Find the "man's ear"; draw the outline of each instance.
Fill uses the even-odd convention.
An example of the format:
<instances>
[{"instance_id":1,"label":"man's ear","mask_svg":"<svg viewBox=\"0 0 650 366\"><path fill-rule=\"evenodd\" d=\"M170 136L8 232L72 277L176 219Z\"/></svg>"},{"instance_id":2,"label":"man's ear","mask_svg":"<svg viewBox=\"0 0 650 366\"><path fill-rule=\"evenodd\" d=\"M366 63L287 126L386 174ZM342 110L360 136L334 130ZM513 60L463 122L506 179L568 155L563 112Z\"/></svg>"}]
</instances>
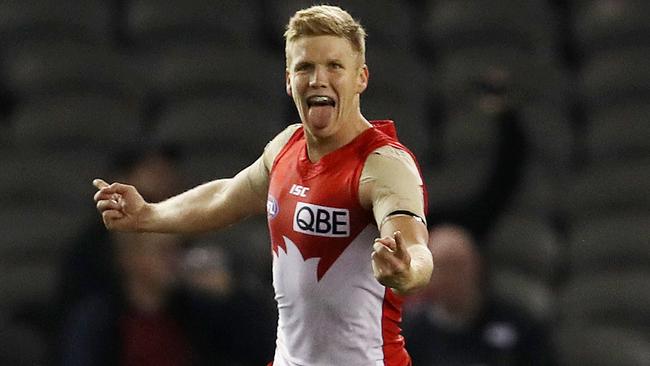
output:
<instances>
[{"instance_id":1,"label":"man's ear","mask_svg":"<svg viewBox=\"0 0 650 366\"><path fill-rule=\"evenodd\" d=\"M285 84L286 92L288 95L288 96L292 97L291 83L290 78L290 74L288 70L289 69L285 69Z\"/></svg>"},{"instance_id":2,"label":"man's ear","mask_svg":"<svg viewBox=\"0 0 650 366\"><path fill-rule=\"evenodd\" d=\"M369 70L366 64L364 64L360 67L359 71L358 82L358 87L357 91L359 94L363 93L366 89L368 85L369 77Z\"/></svg>"}]
</instances>

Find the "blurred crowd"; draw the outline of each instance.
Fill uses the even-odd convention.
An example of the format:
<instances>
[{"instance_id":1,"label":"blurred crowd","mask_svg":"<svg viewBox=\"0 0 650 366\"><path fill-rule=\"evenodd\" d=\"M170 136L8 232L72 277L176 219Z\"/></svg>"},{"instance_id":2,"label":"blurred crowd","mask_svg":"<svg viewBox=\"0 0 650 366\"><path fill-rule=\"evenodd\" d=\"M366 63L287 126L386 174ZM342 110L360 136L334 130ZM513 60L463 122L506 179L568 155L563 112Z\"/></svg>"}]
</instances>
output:
<instances>
[{"instance_id":1,"label":"blurred crowd","mask_svg":"<svg viewBox=\"0 0 650 366\"><path fill-rule=\"evenodd\" d=\"M91 178L100 177L136 185L145 198L156 202L213 178L232 175L256 159L267 141L286 125L300 120L284 90L284 26L290 15L313 1L101 0L1 0L0 5L0 199L0 365L262 365L271 360L274 348L276 313L271 282L271 252L264 218L253 218L222 233L196 236L108 233L103 227L93 204ZM373 0L334 1L360 20L368 32L367 61L370 71L369 89L362 95L362 113L369 119L394 119L400 139L415 153L423 168L429 201L430 246L436 267L429 287L405 302L403 329L415 365L650 365L650 78L650 2L642 0Z\"/></svg>"}]
</instances>

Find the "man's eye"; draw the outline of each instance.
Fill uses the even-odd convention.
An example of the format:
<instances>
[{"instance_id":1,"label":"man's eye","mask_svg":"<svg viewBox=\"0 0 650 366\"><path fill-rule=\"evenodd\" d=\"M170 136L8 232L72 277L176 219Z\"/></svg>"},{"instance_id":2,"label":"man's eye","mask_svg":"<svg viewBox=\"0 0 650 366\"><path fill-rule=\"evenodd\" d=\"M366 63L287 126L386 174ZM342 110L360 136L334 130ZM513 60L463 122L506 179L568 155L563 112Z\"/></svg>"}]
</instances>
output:
<instances>
[{"instance_id":1,"label":"man's eye","mask_svg":"<svg viewBox=\"0 0 650 366\"><path fill-rule=\"evenodd\" d=\"M308 70L310 66L307 64L300 64L295 67L295 71L304 71Z\"/></svg>"}]
</instances>

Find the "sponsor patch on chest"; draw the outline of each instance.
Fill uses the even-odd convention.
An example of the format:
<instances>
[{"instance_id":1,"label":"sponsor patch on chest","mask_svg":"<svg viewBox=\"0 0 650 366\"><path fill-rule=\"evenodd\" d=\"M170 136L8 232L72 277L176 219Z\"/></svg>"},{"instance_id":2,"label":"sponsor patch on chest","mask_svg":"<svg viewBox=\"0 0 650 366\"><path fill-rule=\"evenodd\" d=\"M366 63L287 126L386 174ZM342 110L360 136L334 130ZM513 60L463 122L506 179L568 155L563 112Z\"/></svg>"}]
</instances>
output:
<instances>
[{"instance_id":1,"label":"sponsor patch on chest","mask_svg":"<svg viewBox=\"0 0 650 366\"><path fill-rule=\"evenodd\" d=\"M350 217L348 209L328 207L301 202L297 202L293 218L293 229L294 231L309 235L329 237L350 237Z\"/></svg>"}]
</instances>

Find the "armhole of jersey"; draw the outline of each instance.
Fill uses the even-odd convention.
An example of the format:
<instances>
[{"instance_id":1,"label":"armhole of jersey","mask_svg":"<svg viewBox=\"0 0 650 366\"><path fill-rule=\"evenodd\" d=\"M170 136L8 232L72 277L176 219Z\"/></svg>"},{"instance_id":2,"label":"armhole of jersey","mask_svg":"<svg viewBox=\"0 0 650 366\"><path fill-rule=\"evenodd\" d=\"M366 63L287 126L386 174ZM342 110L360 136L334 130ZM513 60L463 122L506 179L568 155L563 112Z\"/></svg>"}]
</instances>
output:
<instances>
[{"instance_id":1,"label":"armhole of jersey","mask_svg":"<svg viewBox=\"0 0 650 366\"><path fill-rule=\"evenodd\" d=\"M284 130L273 139L267 146L267 151L265 151L265 155L267 152L273 155L269 159L271 163L267 168L270 175L280 155L283 154L289 144L289 142L297 138L299 131L302 131L301 124L297 123L291 125ZM266 160L265 162L264 162L266 167Z\"/></svg>"}]
</instances>

